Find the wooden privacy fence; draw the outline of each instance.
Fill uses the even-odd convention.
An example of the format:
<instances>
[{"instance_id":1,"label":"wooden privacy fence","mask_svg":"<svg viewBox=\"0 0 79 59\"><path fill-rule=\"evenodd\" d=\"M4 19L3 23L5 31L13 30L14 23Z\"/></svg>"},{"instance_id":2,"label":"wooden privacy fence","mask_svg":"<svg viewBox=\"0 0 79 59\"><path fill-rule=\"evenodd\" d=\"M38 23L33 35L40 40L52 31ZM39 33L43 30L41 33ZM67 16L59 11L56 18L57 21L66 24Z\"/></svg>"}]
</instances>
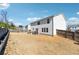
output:
<instances>
[{"instance_id":1,"label":"wooden privacy fence","mask_svg":"<svg viewBox=\"0 0 79 59\"><path fill-rule=\"evenodd\" d=\"M63 30L57 30L57 35L67 38L74 40L79 41L79 32L75 32Z\"/></svg>"}]
</instances>

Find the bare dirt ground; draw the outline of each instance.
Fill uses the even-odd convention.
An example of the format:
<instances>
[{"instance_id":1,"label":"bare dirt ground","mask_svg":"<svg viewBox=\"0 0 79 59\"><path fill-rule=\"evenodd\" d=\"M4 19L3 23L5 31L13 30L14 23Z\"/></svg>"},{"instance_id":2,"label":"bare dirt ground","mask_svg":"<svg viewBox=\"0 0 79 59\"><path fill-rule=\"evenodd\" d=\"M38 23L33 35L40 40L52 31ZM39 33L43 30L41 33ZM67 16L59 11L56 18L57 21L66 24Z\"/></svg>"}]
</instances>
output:
<instances>
[{"instance_id":1,"label":"bare dirt ground","mask_svg":"<svg viewBox=\"0 0 79 59\"><path fill-rule=\"evenodd\" d=\"M69 54L79 54L79 45L75 44L74 45L74 41L69 39L63 38L58 36L54 36L53 38L53 36L43 35L34 35L21 32L19 33L15 32L11 32L10 35L10 37L9 37L7 46L5 50L5 53L3 54L8 55L56 55L60 54L60 55L64 54L68 55Z\"/></svg>"}]
</instances>

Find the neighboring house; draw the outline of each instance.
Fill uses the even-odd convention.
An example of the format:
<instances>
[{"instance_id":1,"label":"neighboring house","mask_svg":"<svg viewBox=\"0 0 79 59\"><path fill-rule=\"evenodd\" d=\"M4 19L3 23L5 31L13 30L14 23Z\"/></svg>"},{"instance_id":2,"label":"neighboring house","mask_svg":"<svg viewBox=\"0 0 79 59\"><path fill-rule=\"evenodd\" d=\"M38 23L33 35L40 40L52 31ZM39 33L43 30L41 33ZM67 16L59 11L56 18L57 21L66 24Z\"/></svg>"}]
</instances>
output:
<instances>
[{"instance_id":1,"label":"neighboring house","mask_svg":"<svg viewBox=\"0 0 79 59\"><path fill-rule=\"evenodd\" d=\"M37 21L35 21L30 24L32 26L29 26L29 30L30 28L32 32L35 31L39 34L43 34L52 35L56 35L56 30L58 29L62 30L66 30L66 21L63 14L58 14L60 15L51 16L41 19Z\"/></svg>"},{"instance_id":2,"label":"neighboring house","mask_svg":"<svg viewBox=\"0 0 79 59\"><path fill-rule=\"evenodd\" d=\"M23 32L23 27L24 26L20 25L17 27L18 31Z\"/></svg>"},{"instance_id":3,"label":"neighboring house","mask_svg":"<svg viewBox=\"0 0 79 59\"><path fill-rule=\"evenodd\" d=\"M28 25L25 26L25 30L27 33L28 29Z\"/></svg>"},{"instance_id":4,"label":"neighboring house","mask_svg":"<svg viewBox=\"0 0 79 59\"><path fill-rule=\"evenodd\" d=\"M30 24L25 26L25 31L27 32L31 31L31 25Z\"/></svg>"}]
</instances>

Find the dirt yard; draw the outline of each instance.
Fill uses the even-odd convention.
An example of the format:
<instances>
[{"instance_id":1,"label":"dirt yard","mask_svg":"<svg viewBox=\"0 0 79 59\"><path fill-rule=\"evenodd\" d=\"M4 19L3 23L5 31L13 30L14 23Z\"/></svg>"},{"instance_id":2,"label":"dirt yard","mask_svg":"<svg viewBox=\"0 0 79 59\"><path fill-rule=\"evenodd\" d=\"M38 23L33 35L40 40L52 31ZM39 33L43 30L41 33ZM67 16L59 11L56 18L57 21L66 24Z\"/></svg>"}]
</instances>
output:
<instances>
[{"instance_id":1,"label":"dirt yard","mask_svg":"<svg viewBox=\"0 0 79 59\"><path fill-rule=\"evenodd\" d=\"M43 35L35 35L24 33L20 32L22 33L19 33L11 32L9 38L8 43L6 47L5 52L4 54L7 55L55 55L62 54L60 55L65 54L67 55L72 54L79 54L79 45L73 43L75 42L75 41L68 39L63 38L58 36L54 36L53 38L53 36Z\"/></svg>"}]
</instances>

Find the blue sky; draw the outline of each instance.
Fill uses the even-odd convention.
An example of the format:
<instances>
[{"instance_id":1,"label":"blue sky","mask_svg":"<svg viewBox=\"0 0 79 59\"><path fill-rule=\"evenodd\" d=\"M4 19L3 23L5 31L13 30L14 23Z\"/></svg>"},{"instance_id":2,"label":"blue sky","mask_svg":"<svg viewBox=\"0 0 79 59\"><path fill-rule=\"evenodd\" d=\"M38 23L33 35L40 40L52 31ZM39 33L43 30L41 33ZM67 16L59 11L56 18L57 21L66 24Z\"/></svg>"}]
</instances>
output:
<instances>
[{"instance_id":1,"label":"blue sky","mask_svg":"<svg viewBox=\"0 0 79 59\"><path fill-rule=\"evenodd\" d=\"M0 4L0 12L2 9L6 9L8 13L8 20L13 22L17 25L22 24L22 25L26 25L33 21L37 20L41 18L45 18L44 17L53 15L62 14L60 13L64 14L64 15L66 19L66 20L70 22L71 21L78 20L74 23L78 23L79 19L79 4L75 3L77 4L66 4L62 3L64 4L54 3L36 3L38 4L34 3L36 4L32 3L31 4L25 3L14 3L10 4L6 3L8 4Z\"/></svg>"}]
</instances>

